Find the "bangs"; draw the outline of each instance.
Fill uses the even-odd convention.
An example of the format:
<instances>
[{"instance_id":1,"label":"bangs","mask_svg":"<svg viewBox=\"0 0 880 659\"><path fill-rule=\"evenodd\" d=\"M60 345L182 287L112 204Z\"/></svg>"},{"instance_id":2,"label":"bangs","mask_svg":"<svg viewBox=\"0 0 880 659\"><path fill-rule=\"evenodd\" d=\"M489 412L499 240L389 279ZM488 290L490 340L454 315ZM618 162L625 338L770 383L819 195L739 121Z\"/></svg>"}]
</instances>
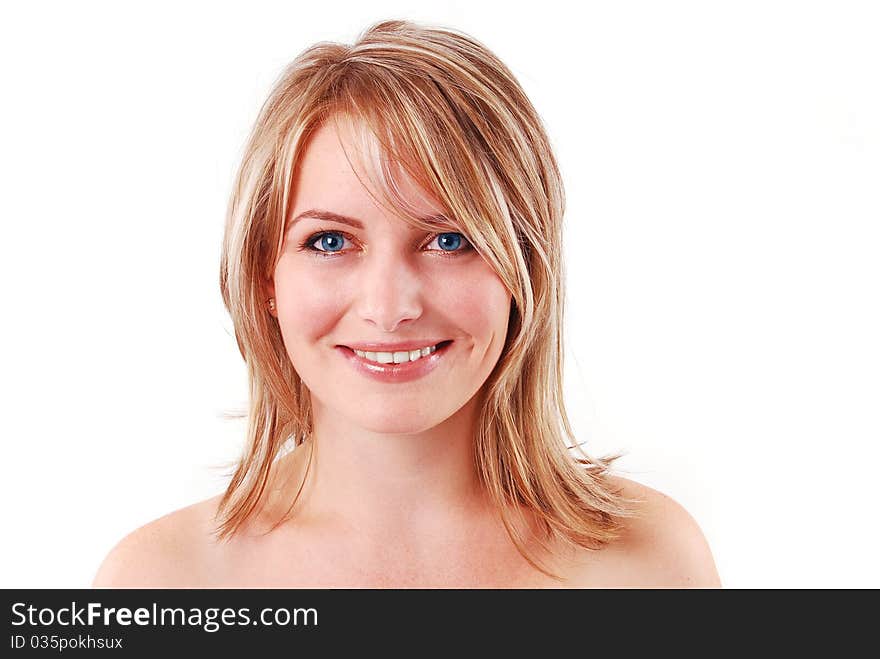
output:
<instances>
[{"instance_id":1,"label":"bangs","mask_svg":"<svg viewBox=\"0 0 880 659\"><path fill-rule=\"evenodd\" d=\"M353 171L364 187L377 204L409 225L427 231L458 225L449 204L444 201L442 192L436 190L427 174L425 164L421 162L411 146L401 142L388 123L376 125L371 117L344 112L337 112L328 120L333 122L339 135L345 135L351 139L342 141L342 148ZM426 214L423 209L426 204L440 209L437 213ZM360 179L362 172L367 180Z\"/></svg>"}]
</instances>

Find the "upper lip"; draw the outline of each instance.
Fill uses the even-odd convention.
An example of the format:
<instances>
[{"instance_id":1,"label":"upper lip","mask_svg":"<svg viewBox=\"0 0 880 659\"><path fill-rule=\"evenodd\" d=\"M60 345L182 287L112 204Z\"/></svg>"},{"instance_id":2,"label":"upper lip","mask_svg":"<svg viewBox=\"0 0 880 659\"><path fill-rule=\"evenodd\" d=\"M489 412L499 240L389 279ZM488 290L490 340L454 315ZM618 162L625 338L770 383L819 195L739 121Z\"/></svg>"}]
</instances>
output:
<instances>
[{"instance_id":1,"label":"upper lip","mask_svg":"<svg viewBox=\"0 0 880 659\"><path fill-rule=\"evenodd\" d=\"M392 343L366 342L343 344L346 347L363 351L382 352L409 351L426 347L430 347L449 340L445 339L421 339Z\"/></svg>"}]
</instances>

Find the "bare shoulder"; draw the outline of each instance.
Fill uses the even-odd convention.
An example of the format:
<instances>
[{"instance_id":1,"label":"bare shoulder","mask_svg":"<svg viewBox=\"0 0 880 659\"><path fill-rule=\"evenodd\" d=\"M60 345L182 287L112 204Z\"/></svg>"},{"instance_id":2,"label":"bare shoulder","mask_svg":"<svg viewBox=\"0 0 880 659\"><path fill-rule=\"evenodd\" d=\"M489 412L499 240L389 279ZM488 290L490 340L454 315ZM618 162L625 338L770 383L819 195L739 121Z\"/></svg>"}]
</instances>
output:
<instances>
[{"instance_id":1,"label":"bare shoulder","mask_svg":"<svg viewBox=\"0 0 880 659\"><path fill-rule=\"evenodd\" d=\"M212 529L213 518L220 497L217 496L172 512L145 525L128 534L113 547L99 568L93 582L93 587L183 587L197 584L210 561L213 542Z\"/></svg>"},{"instance_id":2,"label":"bare shoulder","mask_svg":"<svg viewBox=\"0 0 880 659\"><path fill-rule=\"evenodd\" d=\"M683 506L667 495L640 483L620 477L610 477L612 484L619 487L623 496L637 501L638 517L626 520L624 533L618 547L618 553L625 568L626 577L621 580L629 585L643 587L653 587L716 588L721 586L720 580L710 548L702 531L697 522Z\"/></svg>"}]
</instances>

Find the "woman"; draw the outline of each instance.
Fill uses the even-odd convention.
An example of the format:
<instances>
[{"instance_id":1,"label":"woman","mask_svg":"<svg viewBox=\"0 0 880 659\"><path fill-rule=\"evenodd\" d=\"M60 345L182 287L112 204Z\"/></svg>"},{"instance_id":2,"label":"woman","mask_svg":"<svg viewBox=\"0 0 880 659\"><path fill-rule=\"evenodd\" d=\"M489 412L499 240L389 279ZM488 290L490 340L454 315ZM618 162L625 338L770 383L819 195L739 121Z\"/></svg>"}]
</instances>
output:
<instances>
[{"instance_id":1,"label":"woman","mask_svg":"<svg viewBox=\"0 0 880 659\"><path fill-rule=\"evenodd\" d=\"M594 459L576 449L561 396L563 292L562 227L564 196L558 169L540 119L508 69L486 47L458 32L387 20L371 27L354 46L320 43L300 54L277 83L253 130L229 206L220 285L250 377L250 410L246 449L224 494L158 519L126 537L108 556L94 581L97 586L483 587L719 586L711 554L698 526L681 506L656 491L608 473L612 458Z\"/></svg>"}]
</instances>

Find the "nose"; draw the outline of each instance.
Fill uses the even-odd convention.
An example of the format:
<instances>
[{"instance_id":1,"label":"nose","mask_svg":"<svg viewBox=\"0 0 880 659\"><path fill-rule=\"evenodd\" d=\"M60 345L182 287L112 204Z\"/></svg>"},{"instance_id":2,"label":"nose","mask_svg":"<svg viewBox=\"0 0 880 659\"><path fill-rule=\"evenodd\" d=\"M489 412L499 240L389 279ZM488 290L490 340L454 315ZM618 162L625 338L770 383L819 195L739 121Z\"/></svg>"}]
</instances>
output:
<instances>
[{"instance_id":1,"label":"nose","mask_svg":"<svg viewBox=\"0 0 880 659\"><path fill-rule=\"evenodd\" d=\"M367 256L360 274L361 276L356 303L358 315L364 320L385 332L394 332L402 324L413 321L422 315L423 309L421 298L423 294L423 284L418 274L404 258L392 254L389 250Z\"/></svg>"}]
</instances>

